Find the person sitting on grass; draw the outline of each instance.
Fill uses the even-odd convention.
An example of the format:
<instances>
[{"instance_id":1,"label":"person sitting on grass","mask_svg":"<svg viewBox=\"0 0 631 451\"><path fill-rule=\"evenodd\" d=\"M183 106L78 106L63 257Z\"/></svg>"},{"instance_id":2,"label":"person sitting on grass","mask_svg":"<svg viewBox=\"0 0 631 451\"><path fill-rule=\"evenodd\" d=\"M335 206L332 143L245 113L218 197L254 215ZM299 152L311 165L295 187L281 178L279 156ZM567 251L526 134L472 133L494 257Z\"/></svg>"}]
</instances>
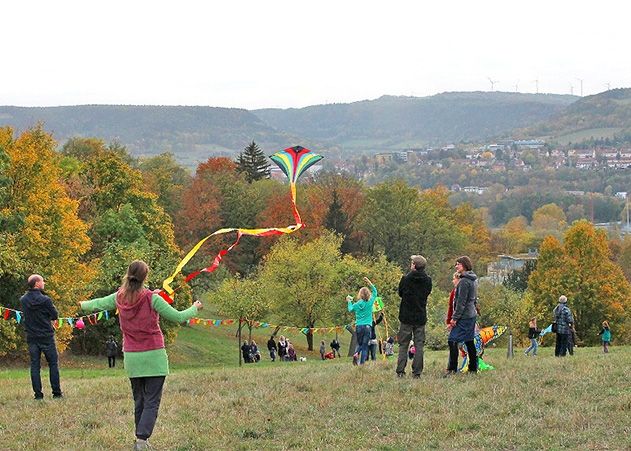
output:
<instances>
[{"instance_id":1,"label":"person sitting on grass","mask_svg":"<svg viewBox=\"0 0 631 451\"><path fill-rule=\"evenodd\" d=\"M182 323L195 316L202 308L202 302L196 301L185 311L179 311L173 308L159 295L144 287L149 271L148 265L144 261L136 260L129 265L121 286L117 291L106 297L80 302L81 309L86 312L118 309L120 327L123 337L124 366L130 379L134 402L135 434L136 440L134 450L148 450L147 440L152 434L157 418L166 376L170 373L164 342L164 337L159 325L159 320L161 316L173 322Z\"/></svg>"},{"instance_id":2,"label":"person sitting on grass","mask_svg":"<svg viewBox=\"0 0 631 451\"><path fill-rule=\"evenodd\" d=\"M288 341L287 342L287 360L292 361L297 361L297 357L295 349L292 343Z\"/></svg>"}]
</instances>

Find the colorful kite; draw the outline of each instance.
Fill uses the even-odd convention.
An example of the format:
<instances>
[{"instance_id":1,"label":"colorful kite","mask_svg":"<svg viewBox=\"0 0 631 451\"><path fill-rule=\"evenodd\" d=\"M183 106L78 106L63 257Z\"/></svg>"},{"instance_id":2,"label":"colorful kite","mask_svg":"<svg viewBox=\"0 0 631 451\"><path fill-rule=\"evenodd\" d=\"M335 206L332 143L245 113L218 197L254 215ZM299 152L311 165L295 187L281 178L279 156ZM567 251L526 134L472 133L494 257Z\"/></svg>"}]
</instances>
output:
<instances>
[{"instance_id":1,"label":"colorful kite","mask_svg":"<svg viewBox=\"0 0 631 451\"><path fill-rule=\"evenodd\" d=\"M281 227L255 229L233 228L224 228L216 231L201 240L195 245L178 265L172 275L163 281L163 289L158 293L168 302L172 304L175 290L170 286L174 279L208 239L215 236L232 232L236 232L236 241L226 249L220 250L210 266L190 273L185 278L186 284L202 273L211 273L218 267L223 257L238 244L241 236L246 235L260 237L293 233L303 227L303 224L296 206L296 183L299 177L311 166L321 160L322 156L313 153L309 150L300 146L295 146L276 153L269 157L276 163L289 179L293 216L297 224Z\"/></svg>"},{"instance_id":2,"label":"colorful kite","mask_svg":"<svg viewBox=\"0 0 631 451\"><path fill-rule=\"evenodd\" d=\"M507 330L507 326L501 326L495 325L489 327L483 328L478 331L474 337L474 341L478 358L478 369L481 370L494 369L494 367L483 362L482 357L486 345L498 338ZM461 354L463 358L463 362L458 371L464 372L468 371L467 360L468 362L468 354L463 343L461 343L460 346Z\"/></svg>"}]
</instances>

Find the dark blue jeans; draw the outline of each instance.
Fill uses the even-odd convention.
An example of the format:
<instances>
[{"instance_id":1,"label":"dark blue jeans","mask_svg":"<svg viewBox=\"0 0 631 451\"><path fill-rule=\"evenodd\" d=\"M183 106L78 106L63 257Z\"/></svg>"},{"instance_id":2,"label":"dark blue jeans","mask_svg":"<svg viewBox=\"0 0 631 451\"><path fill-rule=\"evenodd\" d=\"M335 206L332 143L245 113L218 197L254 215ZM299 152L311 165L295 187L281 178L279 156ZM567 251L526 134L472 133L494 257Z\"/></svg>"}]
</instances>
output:
<instances>
[{"instance_id":1,"label":"dark blue jeans","mask_svg":"<svg viewBox=\"0 0 631 451\"><path fill-rule=\"evenodd\" d=\"M49 377L53 396L61 396L62 394L60 383L58 360L58 355L54 338L45 338L35 341L28 342L28 346L30 357L30 371L32 386L36 398L43 398L41 375L40 376L41 364L41 354L43 353L48 364L49 368Z\"/></svg>"},{"instance_id":2,"label":"dark blue jeans","mask_svg":"<svg viewBox=\"0 0 631 451\"><path fill-rule=\"evenodd\" d=\"M359 349L360 355L360 364L363 364L368 358L368 344L370 339L371 333L371 325L361 325L356 327L357 340L357 344Z\"/></svg>"}]
</instances>

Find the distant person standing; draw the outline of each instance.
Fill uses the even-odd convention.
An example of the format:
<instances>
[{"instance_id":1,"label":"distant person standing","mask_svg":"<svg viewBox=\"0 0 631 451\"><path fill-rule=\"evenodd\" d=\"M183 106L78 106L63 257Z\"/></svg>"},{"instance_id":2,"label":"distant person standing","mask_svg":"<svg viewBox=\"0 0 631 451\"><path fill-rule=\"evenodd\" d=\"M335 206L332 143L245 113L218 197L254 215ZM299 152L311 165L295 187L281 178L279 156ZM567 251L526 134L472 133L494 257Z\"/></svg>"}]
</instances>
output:
<instances>
[{"instance_id":1,"label":"distant person standing","mask_svg":"<svg viewBox=\"0 0 631 451\"><path fill-rule=\"evenodd\" d=\"M414 378L419 378L423 370L424 360L425 326L427 322L427 300L432 290L432 280L426 273L426 259L420 255L411 255L410 270L399 282L398 293L401 298L399 313L400 326L398 334L399 351L396 372L398 377L404 377L408 359L408 349L411 339L415 344L415 354L412 364L412 374Z\"/></svg>"},{"instance_id":2,"label":"distant person standing","mask_svg":"<svg viewBox=\"0 0 631 451\"><path fill-rule=\"evenodd\" d=\"M554 322L556 325L556 333L555 356L558 357L562 357L566 356L568 349L568 344L569 336L572 332L572 328L574 321L572 313L567 304L568 301L566 295L561 295L557 305L553 310Z\"/></svg>"},{"instance_id":3,"label":"distant person standing","mask_svg":"<svg viewBox=\"0 0 631 451\"><path fill-rule=\"evenodd\" d=\"M604 353L608 353L609 346L611 341L611 333L608 321L603 321L602 326L602 328L599 334L601 337L602 342L603 346L603 351Z\"/></svg>"},{"instance_id":4,"label":"distant person standing","mask_svg":"<svg viewBox=\"0 0 631 451\"><path fill-rule=\"evenodd\" d=\"M271 360L274 362L276 358L277 350L277 345L274 339L274 338L273 334L268 341L267 346Z\"/></svg>"},{"instance_id":5,"label":"distant person standing","mask_svg":"<svg viewBox=\"0 0 631 451\"><path fill-rule=\"evenodd\" d=\"M115 366L116 356L118 352L118 345L113 335L110 335L106 343L106 352L108 359L108 368L114 368Z\"/></svg>"},{"instance_id":6,"label":"distant person standing","mask_svg":"<svg viewBox=\"0 0 631 451\"><path fill-rule=\"evenodd\" d=\"M333 352L334 357L337 355L338 358L341 358L340 349L340 345L339 341L335 338L334 338L331 343L330 346Z\"/></svg>"},{"instance_id":7,"label":"distant person standing","mask_svg":"<svg viewBox=\"0 0 631 451\"><path fill-rule=\"evenodd\" d=\"M49 377L53 398L62 398L59 373L58 356L54 335L54 330L50 322L58 318L58 313L50 297L46 295L44 291L45 283L44 278L38 274L34 274L28 277L28 290L20 299L21 306L24 316L24 322L26 337L30 358L30 376L35 399L39 400L43 399L41 376L41 355L43 352L49 367Z\"/></svg>"},{"instance_id":8,"label":"distant person standing","mask_svg":"<svg viewBox=\"0 0 631 451\"><path fill-rule=\"evenodd\" d=\"M449 351L449 361L446 375L457 373L458 349L458 344L464 342L467 349L468 361L468 371L472 374L477 372L478 367L477 354L474 341L477 315L477 276L472 270L472 264L471 259L467 256L461 256L456 260L455 269L460 275L455 294L452 317L449 325L450 331L448 339Z\"/></svg>"},{"instance_id":9,"label":"distant person standing","mask_svg":"<svg viewBox=\"0 0 631 451\"><path fill-rule=\"evenodd\" d=\"M529 338L531 345L523 352L527 357L532 351L532 355L536 357L538 349L538 344L537 339L539 335L540 331L537 327L537 322L536 317L532 317L529 323L528 339Z\"/></svg>"}]
</instances>

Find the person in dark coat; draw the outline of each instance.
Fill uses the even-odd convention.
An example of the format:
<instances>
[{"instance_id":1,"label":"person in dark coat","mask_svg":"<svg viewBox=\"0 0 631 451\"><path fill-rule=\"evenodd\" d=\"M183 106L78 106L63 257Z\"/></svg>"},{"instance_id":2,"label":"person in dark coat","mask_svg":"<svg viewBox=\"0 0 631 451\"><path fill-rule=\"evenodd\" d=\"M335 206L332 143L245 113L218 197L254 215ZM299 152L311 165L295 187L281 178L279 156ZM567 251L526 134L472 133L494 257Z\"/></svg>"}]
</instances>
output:
<instances>
[{"instance_id":1,"label":"person in dark coat","mask_svg":"<svg viewBox=\"0 0 631 451\"><path fill-rule=\"evenodd\" d=\"M244 363L249 363L251 362L250 353L250 346L247 341L244 341L242 346L241 347L242 354L244 361Z\"/></svg>"},{"instance_id":2,"label":"person in dark coat","mask_svg":"<svg viewBox=\"0 0 631 451\"><path fill-rule=\"evenodd\" d=\"M555 355L557 357L565 357L568 351L568 343L570 339L570 335L573 331L573 326L574 320L573 315L567 304L568 301L566 296L562 295L559 299L557 306L553 309L554 322L556 325L556 332Z\"/></svg>"},{"instance_id":3,"label":"person in dark coat","mask_svg":"<svg viewBox=\"0 0 631 451\"><path fill-rule=\"evenodd\" d=\"M410 271L400 281L398 291L401 301L399 313L400 327L398 334L399 351L396 372L399 377L404 377L408 358L408 349L411 339L415 342L416 353L412 363L412 371L413 377L418 378L423 370L423 349L425 341L425 326L427 322L427 299L432 290L432 281L425 271L427 261L422 255L411 255Z\"/></svg>"},{"instance_id":4,"label":"person in dark coat","mask_svg":"<svg viewBox=\"0 0 631 451\"><path fill-rule=\"evenodd\" d=\"M340 344L338 340L334 338L330 344L330 346L335 357L336 354L337 356L337 357L341 358L340 349Z\"/></svg>"},{"instance_id":5,"label":"person in dark coat","mask_svg":"<svg viewBox=\"0 0 631 451\"><path fill-rule=\"evenodd\" d=\"M58 319L58 313L50 297L46 295L44 291L45 283L44 278L38 274L33 274L28 279L28 290L20 299L21 306L24 316L24 323L28 348L30 356L30 376L35 399L43 399L42 385L40 372L41 368L41 355L43 352L49 367L49 377L53 398L62 398L60 383L58 356L54 335L54 330L50 321Z\"/></svg>"},{"instance_id":6,"label":"person in dark coat","mask_svg":"<svg viewBox=\"0 0 631 451\"><path fill-rule=\"evenodd\" d=\"M276 358L277 350L277 345L274 339L274 335L272 335L268 341L267 346L271 360L274 362Z\"/></svg>"},{"instance_id":7,"label":"person in dark coat","mask_svg":"<svg viewBox=\"0 0 631 451\"><path fill-rule=\"evenodd\" d=\"M449 351L449 361L446 375L454 374L457 370L458 352L458 343L464 342L467 349L468 359L468 371L471 373L476 373L478 368L478 360L474 340L477 315L477 276L472 270L472 264L471 260L467 255L457 258L455 266L456 270L460 275L454 299L453 314L448 327L450 331L448 339Z\"/></svg>"},{"instance_id":8,"label":"person in dark coat","mask_svg":"<svg viewBox=\"0 0 631 451\"><path fill-rule=\"evenodd\" d=\"M111 335L106 342L106 352L108 359L108 368L114 368L115 364L116 356L118 352L118 345L113 335Z\"/></svg>"}]
</instances>

